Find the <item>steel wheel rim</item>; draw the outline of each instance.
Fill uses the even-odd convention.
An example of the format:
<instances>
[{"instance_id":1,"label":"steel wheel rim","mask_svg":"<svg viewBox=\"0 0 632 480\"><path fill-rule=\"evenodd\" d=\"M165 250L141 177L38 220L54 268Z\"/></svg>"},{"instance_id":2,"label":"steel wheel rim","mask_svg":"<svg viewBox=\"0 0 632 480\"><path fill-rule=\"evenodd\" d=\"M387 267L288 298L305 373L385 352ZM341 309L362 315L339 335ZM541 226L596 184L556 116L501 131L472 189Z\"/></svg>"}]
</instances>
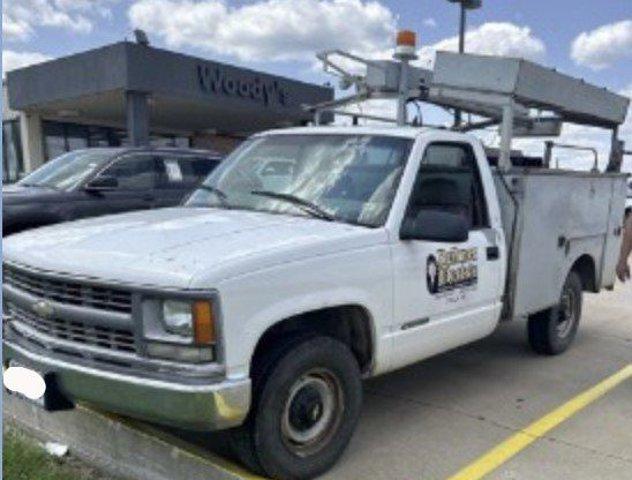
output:
<instances>
[{"instance_id":1,"label":"steel wheel rim","mask_svg":"<svg viewBox=\"0 0 632 480\"><path fill-rule=\"evenodd\" d=\"M557 334L559 338L566 338L572 330L576 320L576 308L575 293L570 289L566 289L562 296L558 314L558 319L556 327Z\"/></svg>"},{"instance_id":2,"label":"steel wheel rim","mask_svg":"<svg viewBox=\"0 0 632 480\"><path fill-rule=\"evenodd\" d=\"M286 447L294 454L303 457L314 454L323 448L330 440L336 432L342 420L344 410L343 393L340 381L332 372L326 369L313 369L302 375L290 388L284 407L281 423L281 436Z\"/></svg>"}]
</instances>

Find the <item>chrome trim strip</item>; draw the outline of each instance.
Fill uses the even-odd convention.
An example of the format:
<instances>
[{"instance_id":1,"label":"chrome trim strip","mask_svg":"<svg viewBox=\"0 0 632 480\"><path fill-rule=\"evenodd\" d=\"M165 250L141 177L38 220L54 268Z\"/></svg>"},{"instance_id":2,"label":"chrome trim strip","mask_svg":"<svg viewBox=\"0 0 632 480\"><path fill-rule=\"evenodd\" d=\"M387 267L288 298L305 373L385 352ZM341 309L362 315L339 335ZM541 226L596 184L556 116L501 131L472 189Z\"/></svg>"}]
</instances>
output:
<instances>
[{"instance_id":1,"label":"chrome trim strip","mask_svg":"<svg viewBox=\"0 0 632 480\"><path fill-rule=\"evenodd\" d=\"M207 385L177 383L156 379L139 376L128 375L96 368L83 366L46 356L40 355L24 348L13 343L10 346L13 350L35 362L48 366L54 371L59 370L67 370L99 377L110 380L132 383L139 385L173 391L191 393L200 393L216 391L221 382L218 382Z\"/></svg>"},{"instance_id":2,"label":"chrome trim strip","mask_svg":"<svg viewBox=\"0 0 632 480\"><path fill-rule=\"evenodd\" d=\"M87 325L94 326L101 326L106 325L110 328L117 329L131 329L133 326L132 315L112 311L83 306L78 306L65 303L60 303L56 301L36 296L5 283L2 287L5 301L13 302L22 309L32 311L32 305L39 301L44 300L54 308L56 317L63 317L64 320L81 322Z\"/></svg>"},{"instance_id":3,"label":"chrome trim strip","mask_svg":"<svg viewBox=\"0 0 632 480\"><path fill-rule=\"evenodd\" d=\"M142 357L135 354L96 347L86 344L72 342L52 337L13 320L9 322L10 328L28 339L33 338L36 342L45 346L49 355L46 357L39 355L43 358L49 358L53 361L58 361L54 358L55 353L48 351L55 349L65 350L73 352L81 352L83 357L88 361L92 357L97 357L116 362L123 362L131 364L128 368L138 375L159 372L163 375L181 375L185 378L203 378L216 379L223 378L226 369L221 365L216 363L192 364ZM83 355L84 350L89 355ZM108 371L99 369L98 371Z\"/></svg>"},{"instance_id":4,"label":"chrome trim strip","mask_svg":"<svg viewBox=\"0 0 632 480\"><path fill-rule=\"evenodd\" d=\"M27 338L34 338L37 342L45 345L49 349L61 349L69 351L73 351L82 350L82 356L89 357L95 356L109 359L120 362L137 362L140 358L136 355L128 352L96 347L90 344L71 341L54 337L38 331L31 327L16 320L11 321L11 328L15 329L17 332Z\"/></svg>"}]
</instances>

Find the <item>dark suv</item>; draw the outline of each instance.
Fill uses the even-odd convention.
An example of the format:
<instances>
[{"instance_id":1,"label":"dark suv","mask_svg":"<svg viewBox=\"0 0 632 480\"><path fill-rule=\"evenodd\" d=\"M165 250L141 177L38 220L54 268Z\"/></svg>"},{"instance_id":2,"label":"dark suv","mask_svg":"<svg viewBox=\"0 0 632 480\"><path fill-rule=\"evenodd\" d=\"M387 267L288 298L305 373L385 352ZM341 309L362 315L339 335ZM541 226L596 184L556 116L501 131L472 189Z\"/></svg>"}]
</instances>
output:
<instances>
[{"instance_id":1,"label":"dark suv","mask_svg":"<svg viewBox=\"0 0 632 480\"><path fill-rule=\"evenodd\" d=\"M163 148L94 148L69 152L45 164L13 185L5 186L3 190L3 236L31 228L75 219L142 209L158 208L178 205L219 163L221 159L218 155L207 151Z\"/></svg>"}]
</instances>

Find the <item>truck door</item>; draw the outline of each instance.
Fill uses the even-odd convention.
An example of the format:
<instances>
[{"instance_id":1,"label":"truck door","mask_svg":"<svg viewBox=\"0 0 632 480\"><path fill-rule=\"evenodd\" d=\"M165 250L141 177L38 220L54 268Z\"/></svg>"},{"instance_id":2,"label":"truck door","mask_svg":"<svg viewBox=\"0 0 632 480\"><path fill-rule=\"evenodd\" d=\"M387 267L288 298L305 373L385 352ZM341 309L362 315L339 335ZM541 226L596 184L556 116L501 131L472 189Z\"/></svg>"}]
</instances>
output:
<instances>
[{"instance_id":1,"label":"truck door","mask_svg":"<svg viewBox=\"0 0 632 480\"><path fill-rule=\"evenodd\" d=\"M403 240L395 239L393 248L395 300L392 367L396 368L485 336L492 332L500 315L504 253L499 244L503 236L492 227L481 174L472 145L468 143L436 142L426 146L408 202L407 215L413 215L421 209L447 211L463 217L470 225L468 241L460 243L443 243L431 241ZM489 174L488 185L492 182Z\"/></svg>"}]
</instances>

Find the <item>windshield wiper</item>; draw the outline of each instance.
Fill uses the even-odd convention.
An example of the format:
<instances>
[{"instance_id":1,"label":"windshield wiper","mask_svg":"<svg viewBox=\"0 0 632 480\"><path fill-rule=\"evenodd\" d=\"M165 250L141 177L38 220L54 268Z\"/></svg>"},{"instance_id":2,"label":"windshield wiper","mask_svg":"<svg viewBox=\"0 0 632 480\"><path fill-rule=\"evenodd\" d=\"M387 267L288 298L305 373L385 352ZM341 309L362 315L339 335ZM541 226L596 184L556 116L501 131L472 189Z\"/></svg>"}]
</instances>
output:
<instances>
[{"instance_id":1,"label":"windshield wiper","mask_svg":"<svg viewBox=\"0 0 632 480\"><path fill-rule=\"evenodd\" d=\"M254 190L250 192L253 195L262 196L285 201L303 208L300 208L307 213L317 218L329 221L334 221L335 217L330 214L316 204L304 199L291 194L262 190Z\"/></svg>"},{"instance_id":2,"label":"windshield wiper","mask_svg":"<svg viewBox=\"0 0 632 480\"><path fill-rule=\"evenodd\" d=\"M204 184L202 184L197 187L199 188L214 193L219 197L224 200L228 198L227 194L220 189L216 187Z\"/></svg>"},{"instance_id":3,"label":"windshield wiper","mask_svg":"<svg viewBox=\"0 0 632 480\"><path fill-rule=\"evenodd\" d=\"M220 200L220 202L223 206L227 207L228 206L228 202L227 201L228 195L220 189L210 185L202 184L198 186L198 188L204 190L214 193Z\"/></svg>"}]
</instances>

